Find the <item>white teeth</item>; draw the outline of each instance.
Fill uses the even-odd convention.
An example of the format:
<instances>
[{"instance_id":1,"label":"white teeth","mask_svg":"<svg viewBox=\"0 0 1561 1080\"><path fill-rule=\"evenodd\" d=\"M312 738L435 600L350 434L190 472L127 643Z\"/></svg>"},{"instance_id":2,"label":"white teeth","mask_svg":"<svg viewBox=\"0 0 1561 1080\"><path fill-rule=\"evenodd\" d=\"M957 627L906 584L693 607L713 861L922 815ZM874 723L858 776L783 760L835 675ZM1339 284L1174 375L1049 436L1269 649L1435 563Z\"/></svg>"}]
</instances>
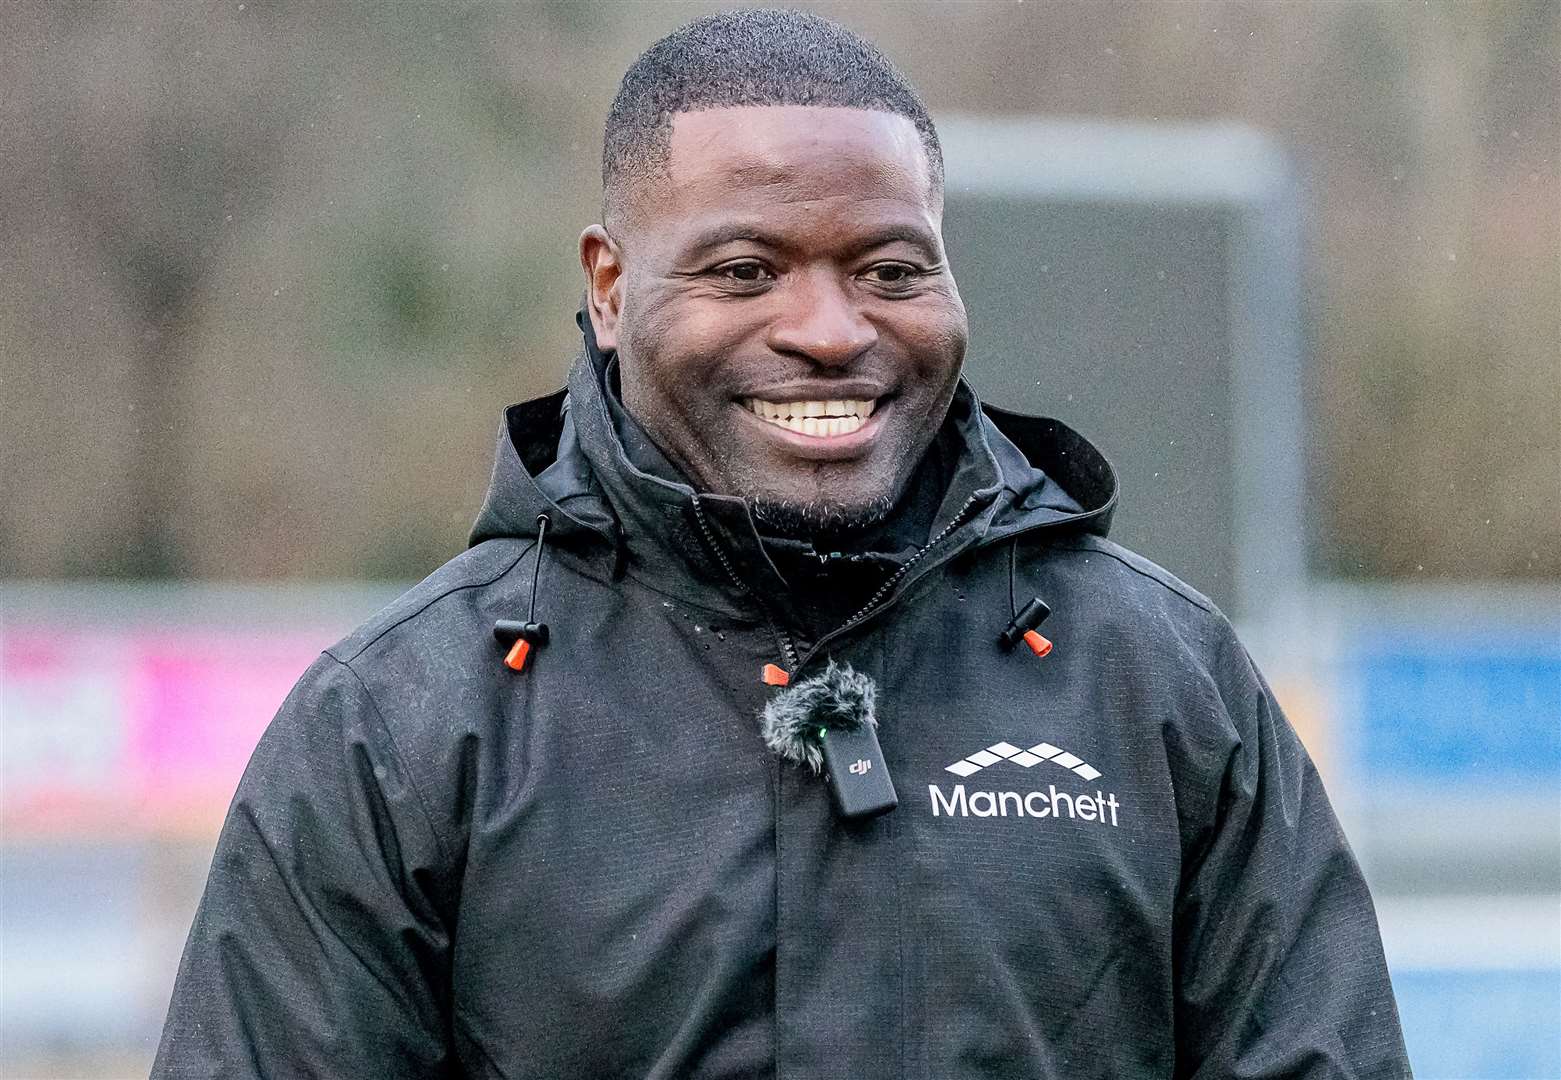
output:
<instances>
[{"instance_id":1,"label":"white teeth","mask_svg":"<svg viewBox=\"0 0 1561 1080\"><path fill-rule=\"evenodd\" d=\"M746 406L756 415L785 429L815 437L836 437L849 434L859 429L876 408L876 399L807 400L788 402L771 402L755 398L745 400Z\"/></svg>"}]
</instances>

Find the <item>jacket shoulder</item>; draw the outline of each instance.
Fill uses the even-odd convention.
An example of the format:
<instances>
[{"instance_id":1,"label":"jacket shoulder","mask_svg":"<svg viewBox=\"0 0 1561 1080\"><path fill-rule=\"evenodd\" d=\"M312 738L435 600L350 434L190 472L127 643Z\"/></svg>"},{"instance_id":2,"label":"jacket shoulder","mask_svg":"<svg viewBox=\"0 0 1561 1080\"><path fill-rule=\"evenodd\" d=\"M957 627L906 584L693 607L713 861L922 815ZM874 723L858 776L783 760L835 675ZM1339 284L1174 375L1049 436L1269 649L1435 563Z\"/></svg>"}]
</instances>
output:
<instances>
[{"instance_id":1,"label":"jacket shoulder","mask_svg":"<svg viewBox=\"0 0 1561 1080\"><path fill-rule=\"evenodd\" d=\"M1050 546L1053 551L1071 553L1096 565L1095 575L1105 575L1115 579L1124 588L1133 593L1176 598L1223 622L1224 616L1209 598L1161 566L1123 546L1101 536L1090 534L1082 534L1069 537Z\"/></svg>"},{"instance_id":2,"label":"jacket shoulder","mask_svg":"<svg viewBox=\"0 0 1561 1080\"><path fill-rule=\"evenodd\" d=\"M457 607L469 609L470 605L457 604L456 600L481 601L485 593L511 573L534 544L531 538L506 538L486 541L462 552L368 619L350 634L325 651L333 659L350 666L390 636L427 629L438 637L439 627L453 613L442 609Z\"/></svg>"},{"instance_id":3,"label":"jacket shoulder","mask_svg":"<svg viewBox=\"0 0 1561 1080\"><path fill-rule=\"evenodd\" d=\"M483 743L492 733L491 718L498 715L503 653L492 633L496 617L519 617L523 612L534 562L524 556L534 547L531 539L495 539L467 549L390 604L325 653L339 668L338 674L356 684L359 704L388 754L405 772L407 784L446 852L463 851L468 809L457 793L468 789L470 736Z\"/></svg>"}]
</instances>

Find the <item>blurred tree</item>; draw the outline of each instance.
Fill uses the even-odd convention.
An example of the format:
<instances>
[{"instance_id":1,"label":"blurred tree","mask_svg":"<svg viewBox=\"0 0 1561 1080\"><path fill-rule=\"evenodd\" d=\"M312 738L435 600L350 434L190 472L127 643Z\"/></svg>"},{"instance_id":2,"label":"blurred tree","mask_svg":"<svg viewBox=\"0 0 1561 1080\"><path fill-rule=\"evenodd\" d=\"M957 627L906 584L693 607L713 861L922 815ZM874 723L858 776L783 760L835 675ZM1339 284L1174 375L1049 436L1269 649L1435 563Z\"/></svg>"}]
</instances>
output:
<instances>
[{"instance_id":1,"label":"blurred tree","mask_svg":"<svg viewBox=\"0 0 1561 1080\"><path fill-rule=\"evenodd\" d=\"M412 577L457 550L480 495L500 405L556 386L577 347L571 317L579 297L574 237L596 214L600 124L623 67L653 38L717 3L462 5L232 1L217 5L23 0L0 9L0 364L0 429L5 455L0 573L34 576L136 575L257 578ZM899 60L938 111L981 110L1165 121L1237 118L1278 133L1303 167L1316 207L1310 291L1317 391L1312 421L1325 571L1352 576L1561 577L1561 304L1557 304L1561 208L1560 29L1554 0L1413 5L1230 2L836 3L808 5L860 28Z\"/></svg>"},{"instance_id":2,"label":"blurred tree","mask_svg":"<svg viewBox=\"0 0 1561 1080\"><path fill-rule=\"evenodd\" d=\"M131 515L115 560L98 563L100 572L138 577L177 576L190 568L171 526L179 509L177 479L184 474L180 422L192 406L184 377L191 364L188 331L199 289L221 252L221 240L235 208L262 201L278 167L281 142L310 97L309 69L274 23L264 35L242 27L236 12L212 9L196 28L175 5L82 5L54 16L80 45L57 81L65 137L55 141L57 188L81 232L93 242L141 324L128 381L139 437L123 449L132 462L126 496Z\"/></svg>"}]
</instances>

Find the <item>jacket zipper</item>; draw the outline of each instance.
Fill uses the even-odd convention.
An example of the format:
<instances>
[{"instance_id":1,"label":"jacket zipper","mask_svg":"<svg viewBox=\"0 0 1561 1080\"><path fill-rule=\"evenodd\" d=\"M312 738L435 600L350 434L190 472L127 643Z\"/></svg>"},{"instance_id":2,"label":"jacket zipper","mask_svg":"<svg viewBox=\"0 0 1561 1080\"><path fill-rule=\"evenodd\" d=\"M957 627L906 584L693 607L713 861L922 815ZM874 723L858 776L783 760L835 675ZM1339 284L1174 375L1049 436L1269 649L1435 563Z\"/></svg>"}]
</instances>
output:
<instances>
[{"instance_id":1,"label":"jacket zipper","mask_svg":"<svg viewBox=\"0 0 1561 1080\"><path fill-rule=\"evenodd\" d=\"M706 520L699 496L696 492L692 498L696 521L706 543L729 578L736 587L754 601L781 650L788 674L795 675L800 665L798 655L790 637L780 626L771 609L761 596L747 585L736 572L723 547L716 539Z\"/></svg>"},{"instance_id":2,"label":"jacket zipper","mask_svg":"<svg viewBox=\"0 0 1561 1080\"><path fill-rule=\"evenodd\" d=\"M971 511L980 500L980 494L973 494L943 529L925 545L917 551L883 582L862 608L840 625L819 639L805 659L810 659L825 644L858 625L876 613L882 602L904 579L921 560L965 523Z\"/></svg>"},{"instance_id":3,"label":"jacket zipper","mask_svg":"<svg viewBox=\"0 0 1561 1080\"><path fill-rule=\"evenodd\" d=\"M768 604L738 576L723 547L716 539L706 520L699 497L696 493L692 499L697 523L706 542L729 579L756 604L782 651L789 674L796 675L803 663L817 653L820 647L863 622L877 612L882 602L905 578L920 561L965 523L971 511L980 501L980 494L973 494L943 529L888 577L861 608L838 627L823 636L804 658L799 658L791 638L780 626Z\"/></svg>"}]
</instances>

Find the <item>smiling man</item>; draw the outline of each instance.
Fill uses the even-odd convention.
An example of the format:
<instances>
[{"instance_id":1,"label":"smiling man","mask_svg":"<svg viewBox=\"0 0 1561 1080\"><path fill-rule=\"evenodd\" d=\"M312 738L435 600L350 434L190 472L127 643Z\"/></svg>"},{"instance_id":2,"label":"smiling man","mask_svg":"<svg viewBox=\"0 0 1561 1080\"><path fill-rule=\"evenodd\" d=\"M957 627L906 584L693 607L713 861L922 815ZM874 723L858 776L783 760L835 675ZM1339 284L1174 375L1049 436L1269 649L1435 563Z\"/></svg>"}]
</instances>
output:
<instances>
[{"instance_id":1,"label":"smiling man","mask_svg":"<svg viewBox=\"0 0 1561 1080\"><path fill-rule=\"evenodd\" d=\"M851 531L887 516L946 415L958 381L966 337L964 312L942 252L942 190L935 143L925 144L915 121L902 113L842 107L769 104L676 112L670 122L662 183L609 156L606 173L608 224L587 229L581 245L598 345L620 356L623 402L697 489L747 497L759 521L783 532ZM658 122L632 113L650 103L630 98L616 113L628 124Z\"/></svg>"},{"instance_id":2,"label":"smiling man","mask_svg":"<svg viewBox=\"0 0 1561 1080\"><path fill-rule=\"evenodd\" d=\"M1107 462L1066 426L983 408L960 377L967 322L942 246L942 164L935 130L914 90L875 48L835 24L797 13L751 10L703 18L650 47L627 72L606 124L603 222L582 234L584 348L563 392L509 409L472 547L324 655L305 675L256 749L224 829L182 964L154 1073L160 1076L800 1077L1398 1077L1408 1073L1370 900L1310 762L1224 618L1194 589L1104 538L1117 491Z\"/></svg>"}]
</instances>

